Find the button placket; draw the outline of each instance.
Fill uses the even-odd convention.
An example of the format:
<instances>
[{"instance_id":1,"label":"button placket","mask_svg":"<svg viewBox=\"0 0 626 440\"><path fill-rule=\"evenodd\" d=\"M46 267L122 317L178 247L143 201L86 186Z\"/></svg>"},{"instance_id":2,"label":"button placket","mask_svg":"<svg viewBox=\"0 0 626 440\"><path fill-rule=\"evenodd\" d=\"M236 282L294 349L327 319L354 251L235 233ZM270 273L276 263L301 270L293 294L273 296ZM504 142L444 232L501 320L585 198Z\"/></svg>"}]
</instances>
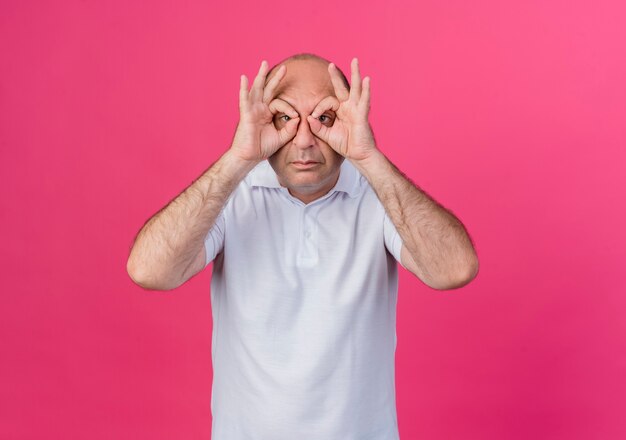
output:
<instances>
[{"instance_id":1,"label":"button placket","mask_svg":"<svg viewBox=\"0 0 626 440\"><path fill-rule=\"evenodd\" d=\"M301 232L299 240L299 246L298 259L300 264L305 266L309 265L316 264L318 260L318 256L317 241L315 236L314 219L315 206L313 204L309 205L305 205L301 211L299 228Z\"/></svg>"}]
</instances>

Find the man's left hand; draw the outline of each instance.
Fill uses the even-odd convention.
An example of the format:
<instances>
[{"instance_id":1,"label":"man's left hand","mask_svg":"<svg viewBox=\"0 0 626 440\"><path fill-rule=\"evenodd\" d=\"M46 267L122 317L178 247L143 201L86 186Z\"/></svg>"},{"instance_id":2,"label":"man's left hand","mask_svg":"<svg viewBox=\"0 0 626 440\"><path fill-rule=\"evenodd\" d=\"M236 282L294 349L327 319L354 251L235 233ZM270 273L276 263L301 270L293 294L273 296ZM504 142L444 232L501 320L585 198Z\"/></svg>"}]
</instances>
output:
<instances>
[{"instance_id":1,"label":"man's left hand","mask_svg":"<svg viewBox=\"0 0 626 440\"><path fill-rule=\"evenodd\" d=\"M350 91L341 80L341 75L333 63L328 64L328 69L336 96L329 96L320 101L311 114L307 118L313 133L341 155L353 161L365 160L377 152L377 148L372 130L368 120L370 104L370 78L366 76L363 80L361 80L357 58L353 58L351 64L351 80ZM332 114L333 111L336 116L332 126L324 125L318 118L325 114Z\"/></svg>"}]
</instances>

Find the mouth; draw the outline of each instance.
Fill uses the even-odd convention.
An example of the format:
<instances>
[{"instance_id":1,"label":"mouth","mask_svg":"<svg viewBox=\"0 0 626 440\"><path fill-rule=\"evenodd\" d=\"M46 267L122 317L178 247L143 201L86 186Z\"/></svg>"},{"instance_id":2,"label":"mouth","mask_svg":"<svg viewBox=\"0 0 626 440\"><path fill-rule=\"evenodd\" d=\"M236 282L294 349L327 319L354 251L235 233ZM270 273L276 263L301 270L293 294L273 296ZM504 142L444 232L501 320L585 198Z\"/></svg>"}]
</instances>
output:
<instances>
[{"instance_id":1,"label":"mouth","mask_svg":"<svg viewBox=\"0 0 626 440\"><path fill-rule=\"evenodd\" d=\"M312 161L295 161L291 164L295 167L299 169L307 169L312 168L318 165L319 163L320 162Z\"/></svg>"}]
</instances>

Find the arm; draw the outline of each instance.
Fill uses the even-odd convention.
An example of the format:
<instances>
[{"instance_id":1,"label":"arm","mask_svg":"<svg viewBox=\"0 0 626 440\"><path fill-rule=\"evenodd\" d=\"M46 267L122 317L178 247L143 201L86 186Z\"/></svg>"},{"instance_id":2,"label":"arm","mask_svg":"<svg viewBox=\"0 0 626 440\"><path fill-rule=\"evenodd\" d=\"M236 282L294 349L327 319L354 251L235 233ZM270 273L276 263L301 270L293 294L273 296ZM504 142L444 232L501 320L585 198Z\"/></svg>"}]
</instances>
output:
<instances>
[{"instance_id":1,"label":"arm","mask_svg":"<svg viewBox=\"0 0 626 440\"><path fill-rule=\"evenodd\" d=\"M417 187L378 150L367 158L360 161L352 161L357 169L368 179L403 241L401 256L402 264L410 271L430 287L440 290L458 288L468 283L476 276L479 266L478 259L469 236L461 222L451 213Z\"/></svg>"},{"instance_id":2,"label":"arm","mask_svg":"<svg viewBox=\"0 0 626 440\"><path fill-rule=\"evenodd\" d=\"M179 195L147 221L136 237L127 264L127 272L136 284L148 289L167 290L178 287L205 267L204 240L232 192L238 184L258 162L241 160L229 150L205 172Z\"/></svg>"},{"instance_id":3,"label":"arm","mask_svg":"<svg viewBox=\"0 0 626 440\"><path fill-rule=\"evenodd\" d=\"M478 260L469 237L460 221L413 184L378 150L368 117L370 106L370 77L365 77L362 81L357 58L353 58L351 64L352 80L350 88L346 87L333 63L328 64L328 69L336 96L325 97L307 118L313 132L340 154L350 160L369 181L403 241L401 260L403 265L430 287L441 290L460 287L474 278L478 270ZM316 118L327 110L332 110L337 116L331 128L325 126Z\"/></svg>"},{"instance_id":4,"label":"arm","mask_svg":"<svg viewBox=\"0 0 626 440\"><path fill-rule=\"evenodd\" d=\"M182 193L146 222L136 238L127 263L127 272L136 284L148 289L165 290L176 288L205 267L206 260L204 241L234 189L254 166L274 153L296 135L299 118L297 112L285 102L274 98L276 88L286 72L286 66L281 66L266 84L268 65L264 59L250 91L248 91L248 80L245 75L241 75L239 99L240 120L230 149ZM279 112L291 115L292 119L279 131L273 124L274 115Z\"/></svg>"}]
</instances>

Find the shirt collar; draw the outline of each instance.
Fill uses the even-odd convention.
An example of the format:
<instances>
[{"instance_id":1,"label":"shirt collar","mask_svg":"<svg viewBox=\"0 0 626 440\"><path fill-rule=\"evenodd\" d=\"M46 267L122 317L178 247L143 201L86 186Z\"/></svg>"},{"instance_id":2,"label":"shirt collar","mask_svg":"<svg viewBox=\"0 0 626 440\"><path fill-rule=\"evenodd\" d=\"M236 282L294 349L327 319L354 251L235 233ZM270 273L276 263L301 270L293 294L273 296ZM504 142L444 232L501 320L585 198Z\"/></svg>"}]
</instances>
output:
<instances>
[{"instance_id":1,"label":"shirt collar","mask_svg":"<svg viewBox=\"0 0 626 440\"><path fill-rule=\"evenodd\" d=\"M337 182L330 192L337 191L342 191L346 193L352 198L356 197L358 193L360 174L348 159L344 159L340 167L340 174ZM263 160L253 169L249 173L246 178L250 186L255 187L278 188L282 188L275 172L267 160Z\"/></svg>"}]
</instances>

